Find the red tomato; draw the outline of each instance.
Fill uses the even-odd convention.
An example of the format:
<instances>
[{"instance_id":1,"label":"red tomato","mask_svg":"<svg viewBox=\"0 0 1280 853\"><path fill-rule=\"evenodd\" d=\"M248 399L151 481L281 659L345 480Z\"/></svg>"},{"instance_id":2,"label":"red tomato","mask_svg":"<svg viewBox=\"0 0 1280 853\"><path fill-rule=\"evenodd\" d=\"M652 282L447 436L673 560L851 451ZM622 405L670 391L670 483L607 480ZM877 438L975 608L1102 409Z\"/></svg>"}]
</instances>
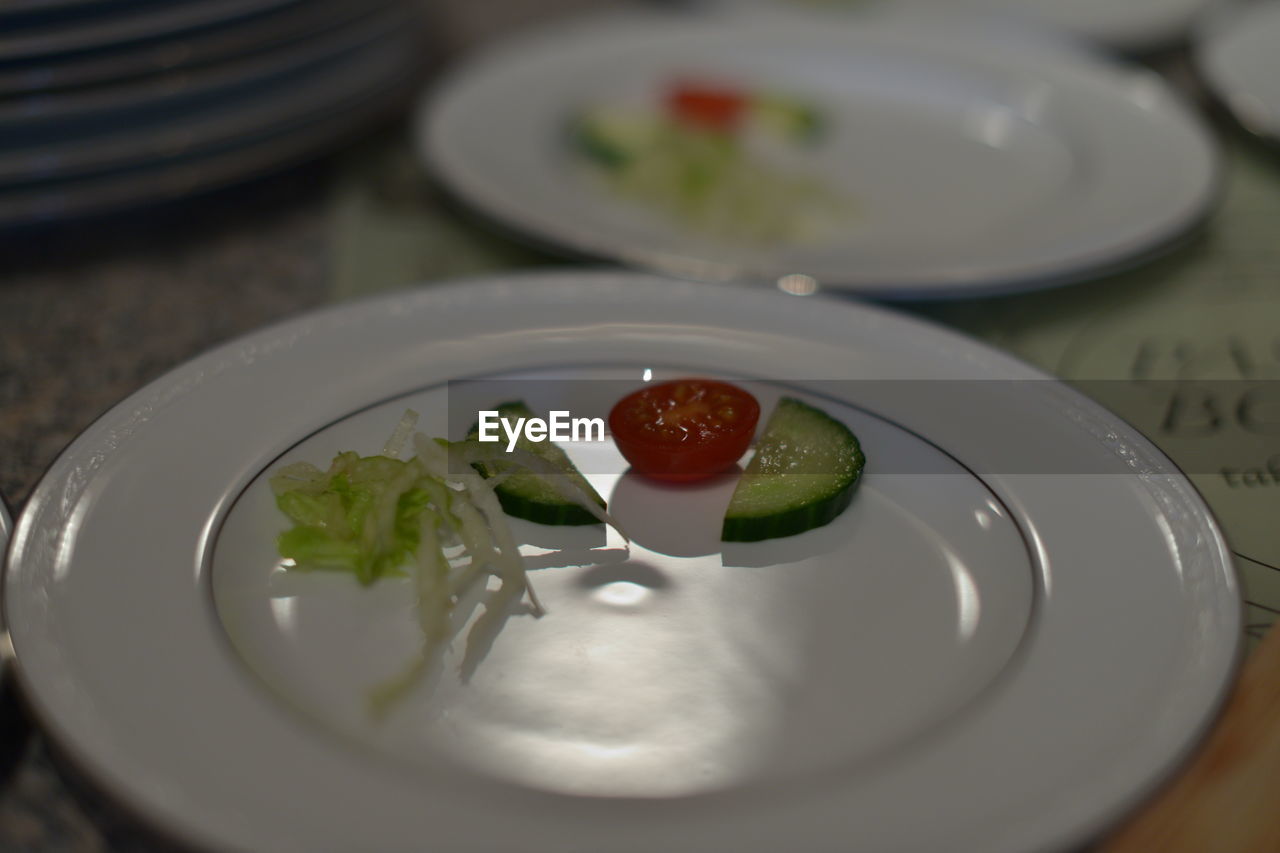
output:
<instances>
[{"instance_id":1,"label":"red tomato","mask_svg":"<svg viewBox=\"0 0 1280 853\"><path fill-rule=\"evenodd\" d=\"M748 99L743 93L729 88L687 83L674 86L667 94L667 108L674 118L687 124L702 128L726 133L733 132L743 121L749 105Z\"/></svg>"},{"instance_id":2,"label":"red tomato","mask_svg":"<svg viewBox=\"0 0 1280 853\"><path fill-rule=\"evenodd\" d=\"M732 467L744 454L751 442L760 414L759 404L751 394L727 382L690 378L646 386L625 397L614 406L609 417L610 431L619 450L637 472L659 479L674 481L690 481L709 477Z\"/></svg>"}]
</instances>

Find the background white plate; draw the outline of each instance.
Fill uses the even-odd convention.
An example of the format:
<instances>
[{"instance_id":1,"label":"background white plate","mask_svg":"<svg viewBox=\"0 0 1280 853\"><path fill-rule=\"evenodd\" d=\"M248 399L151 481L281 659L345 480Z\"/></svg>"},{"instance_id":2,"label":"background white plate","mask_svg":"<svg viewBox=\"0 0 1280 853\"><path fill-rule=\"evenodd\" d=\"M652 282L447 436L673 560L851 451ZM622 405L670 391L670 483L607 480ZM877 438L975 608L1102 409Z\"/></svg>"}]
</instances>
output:
<instances>
[{"instance_id":1,"label":"background white plate","mask_svg":"<svg viewBox=\"0 0 1280 853\"><path fill-rule=\"evenodd\" d=\"M802 0L721 0L714 5L730 8L768 5L784 8L807 8L835 12L861 12L873 7L878 11L900 9L914 10L934 8L949 14L999 14L1013 19L1057 29L1126 51L1142 51L1171 47L1183 39L1198 17L1213 4L1214 0L1074 0L850 0L827 3Z\"/></svg>"},{"instance_id":2,"label":"background white plate","mask_svg":"<svg viewBox=\"0 0 1280 853\"><path fill-rule=\"evenodd\" d=\"M613 272L515 276L436 287L314 313L226 345L171 373L103 416L54 463L19 519L5 591L19 674L36 714L88 774L178 836L219 849L300 851L417 850L427 843L452 851L774 851L778 849L1024 852L1078 844L1118 816L1177 763L1212 716L1233 671L1241 612L1226 545L1193 488L1156 449L1113 416L1040 373L962 337L877 308ZM826 403L865 432L872 466L922 458L914 432L966 466L948 493L919 472L871 467L854 506L833 526L813 532L815 572L789 584L768 566L805 540L769 542L740 576L707 559L701 572L649 566L669 584L644 583L646 557L604 568L598 583L572 569L547 578L553 613L543 621L514 618L478 671L473 691L441 678L441 710L554 749L520 752L507 740L453 754L411 725L411 754L387 758L406 731L335 737L343 710L317 714L305 691L332 689L370 639L356 635L289 650L278 620L227 641L228 613L263 614L261 598L237 612L238 564L265 555L252 482L286 453L326 453L340 443L379 444L398 397L459 377L607 362L634 370L668 367L749 376L810 390L848 387L866 416ZM719 727L701 727L704 762L695 743L654 759L652 730L637 732L640 719L670 721L661 713L634 716L593 762L573 764L571 745L603 747L599 713L617 704L599 677L668 712L678 697L700 713L719 710ZM368 623L394 641L401 627L394 584L362 597L309 584L297 615L307 621L330 610L350 628L369 613L333 611L338 604L391 608ZM576 635L575 655L619 639L619 666L635 666L634 679L538 658ZM968 569L987 647L967 651L951 629L963 623L965 585L950 582L946 554ZM333 652L333 683L310 670L271 691L253 647L312 668L318 652ZM742 751L741 744L816 743L793 725L807 708L838 748L822 754ZM894 713L917 715L885 752L865 751L860 729L837 722L840 707L873 710L866 727L889 739ZM640 797L573 795L607 759ZM958 650L959 688L930 692L931 651ZM930 499L984 489L999 499L967 520ZM823 561L851 546L865 538L870 563L840 574ZM525 677L504 680L512 703L498 700L496 678L523 659ZM918 536L890 536L892 518L924 525ZM658 778L694 781L686 790L653 790ZM730 696L751 699L738 713L724 713ZM910 557L891 572L895 539ZM561 714L527 716L530 700ZM846 657L836 645L867 631ZM652 505L656 496L641 488L633 505ZM581 636L587 622L600 632L594 645ZM311 620L303 636L323 637Z\"/></svg>"},{"instance_id":3,"label":"background white plate","mask_svg":"<svg viewBox=\"0 0 1280 853\"><path fill-rule=\"evenodd\" d=\"M1213 0L1125 0L1121 2L1106 0L970 0L962 3L946 0L945 5L952 10L959 5L970 6L976 11L1007 13L1056 27L1121 49L1138 51L1172 46L1184 37L1198 15L1211 5ZM936 3L940 0L925 0Z\"/></svg>"},{"instance_id":4,"label":"background white plate","mask_svg":"<svg viewBox=\"0 0 1280 853\"><path fill-rule=\"evenodd\" d=\"M772 280L796 272L814 277L823 285L888 297L944 297L1045 286L1098 274L1160 248L1202 221L1218 192L1218 155L1212 136L1156 75L1038 39L996 38L977 28L889 18L858 27L829 26L810 16L736 15L703 18L617 17L548 29L502 44L463 64L421 108L418 139L422 158L447 189L509 229L566 249L695 278ZM764 246L716 243L595 183L569 142L565 126L578 109L640 95L655 97L675 78L700 75L809 99L827 114L828 130L802 164L857 207L852 222L811 245Z\"/></svg>"},{"instance_id":5,"label":"background white plate","mask_svg":"<svg viewBox=\"0 0 1280 853\"><path fill-rule=\"evenodd\" d=\"M1248 131L1275 142L1280 140L1280 61L1277 57L1280 40L1280 2L1269 1L1245 5L1238 2L1229 6L1208 24L1196 47L1197 65L1212 90Z\"/></svg>"}]
</instances>

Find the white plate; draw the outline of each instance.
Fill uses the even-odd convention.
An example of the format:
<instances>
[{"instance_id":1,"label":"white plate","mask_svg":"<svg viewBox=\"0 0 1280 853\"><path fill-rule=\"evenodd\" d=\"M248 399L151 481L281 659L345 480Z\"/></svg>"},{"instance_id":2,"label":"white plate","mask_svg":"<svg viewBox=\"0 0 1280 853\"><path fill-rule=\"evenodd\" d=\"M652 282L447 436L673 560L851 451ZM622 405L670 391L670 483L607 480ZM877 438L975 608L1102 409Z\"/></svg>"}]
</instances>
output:
<instances>
[{"instance_id":1,"label":"white plate","mask_svg":"<svg viewBox=\"0 0 1280 853\"><path fill-rule=\"evenodd\" d=\"M836 0L812 2L808 0L720 0L713 5L728 7L774 6L786 8L844 12L863 11L870 7L915 10L935 8L950 14L994 14L1054 28L1122 50L1138 52L1170 47L1183 39L1196 20L1215 0L1048 0L877 0Z\"/></svg>"},{"instance_id":2,"label":"white plate","mask_svg":"<svg viewBox=\"0 0 1280 853\"><path fill-rule=\"evenodd\" d=\"M717 18L619 17L544 31L505 43L461 66L420 110L419 151L432 172L456 195L508 228L572 251L693 277L774 279L799 272L827 285L888 297L943 297L1044 286L1098 274L1162 246L1200 222L1217 197L1219 164L1215 142L1199 121L1155 75L1037 40L993 39L968 28L883 20L860 28L823 26L808 16L746 15ZM829 130L802 166L853 201L856 216L822 243L758 247L715 243L655 212L614 196L588 173L567 141L566 122L582 107L645 94L655 97L673 78L699 73L811 99L828 114Z\"/></svg>"},{"instance_id":3,"label":"white plate","mask_svg":"<svg viewBox=\"0 0 1280 853\"><path fill-rule=\"evenodd\" d=\"M88 774L180 838L218 849L300 851L405 850L640 851L896 850L1013 851L1059 849L1085 840L1123 812L1176 765L1209 721L1233 672L1241 613L1227 548L1201 500L1165 457L1120 420L1040 373L962 337L880 309L760 291L604 272L513 276L441 286L317 312L233 342L176 370L108 412L65 451L34 492L17 526L5 591L20 677L39 719ZM411 594L394 580L364 591L338 576L273 576L272 538L281 526L258 478L288 458L321 458L339 447L375 452L406 402L441 430L441 382L533 370L546 377L626 376L638 386L643 368L755 377L763 393L825 394L819 404L861 431L870 463L853 505L831 525L791 539L720 549L715 532L727 485L660 491L578 456L638 539L628 559L598 533L538 531L560 546L602 547L582 565L533 571L549 612L542 620L512 616L466 688L451 670L379 726L360 713L363 693L412 651Z\"/></svg>"},{"instance_id":4,"label":"white plate","mask_svg":"<svg viewBox=\"0 0 1280 853\"><path fill-rule=\"evenodd\" d=\"M1280 141L1280 63L1277 59L1277 46L1280 42L1280 2L1269 1L1245 5L1235 4L1225 13L1208 24L1196 47L1197 65L1214 94L1228 107L1239 122L1249 131L1270 141Z\"/></svg>"},{"instance_id":5,"label":"white plate","mask_svg":"<svg viewBox=\"0 0 1280 853\"><path fill-rule=\"evenodd\" d=\"M959 6L970 6L976 11L1003 13L1050 25L1124 50L1141 51L1172 46L1184 37L1195 20L1215 0L1125 0L1119 3L1108 0L966 0L959 4L951 0L920 0L947 6L952 12Z\"/></svg>"}]
</instances>

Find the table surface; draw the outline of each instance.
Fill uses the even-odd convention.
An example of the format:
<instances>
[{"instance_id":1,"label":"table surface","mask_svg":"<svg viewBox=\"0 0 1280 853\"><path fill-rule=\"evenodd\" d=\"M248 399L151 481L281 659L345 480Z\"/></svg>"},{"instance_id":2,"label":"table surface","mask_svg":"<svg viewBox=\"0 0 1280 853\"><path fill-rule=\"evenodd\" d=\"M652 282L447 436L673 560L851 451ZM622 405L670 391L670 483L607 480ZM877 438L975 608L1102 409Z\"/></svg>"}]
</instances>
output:
<instances>
[{"instance_id":1,"label":"table surface","mask_svg":"<svg viewBox=\"0 0 1280 853\"><path fill-rule=\"evenodd\" d=\"M354 149L284 174L165 209L114 217L85 225L0 236L0 493L18 510L56 454L101 412L174 366L221 341L320 304L410 283L412 274L440 276L486 268L548 262L546 258L501 245L498 239L453 218L425 186L415 187L407 218L430 216L448 234L432 257L376 268L374 257L387 256L385 218L397 215L361 162L375 152L383 168L407 169L403 127L384 128ZM6 685L0 706L0 851L165 851L173 844L150 833L104 793L87 789L72 769L62 765ZM1141 303L1146 286L1137 279L1120 290L1132 300L1103 295L1104 286L1085 285L1071 296L1018 297L915 310L988 338L1054 370L1066 346L1047 345L1073 311L1090 319L1109 307L1122 315ZM603 4L568 0L455 0L435 4L431 27L442 58L548 13ZM1174 277L1223 247L1200 243L1177 251L1147 275ZM1277 277L1260 276L1252 286L1232 276L1247 298L1277 298ZM1264 607L1249 614L1258 635L1272 619ZM1265 263L1268 272L1280 267L1280 254ZM1080 335L1060 333L1068 345Z\"/></svg>"}]
</instances>

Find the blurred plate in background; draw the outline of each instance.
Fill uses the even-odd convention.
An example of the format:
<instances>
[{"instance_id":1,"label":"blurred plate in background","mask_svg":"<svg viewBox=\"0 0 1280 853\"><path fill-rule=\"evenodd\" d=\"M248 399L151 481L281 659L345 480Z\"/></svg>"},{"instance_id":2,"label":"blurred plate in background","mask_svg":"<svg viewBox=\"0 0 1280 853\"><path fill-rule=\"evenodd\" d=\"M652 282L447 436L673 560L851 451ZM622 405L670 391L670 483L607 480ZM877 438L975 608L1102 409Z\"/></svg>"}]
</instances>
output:
<instances>
[{"instance_id":1,"label":"blurred plate in background","mask_svg":"<svg viewBox=\"0 0 1280 853\"><path fill-rule=\"evenodd\" d=\"M861 26L831 27L809 16L735 15L688 18L655 15L596 19L515 38L465 62L419 110L418 137L420 156L446 189L509 230L566 250L701 279L816 280L818 285L889 298L940 298L1045 287L1109 272L1165 246L1200 223L1218 197L1219 155L1211 133L1157 76L1052 41L993 37L983 29L917 20L870 20ZM598 146L585 146L574 128L601 111L627 112L623 124L660 113L673 82L704 79L758 96L778 96L811 107L821 132L808 144L791 146L772 139L738 184L763 183L761 163L782 174L769 196L738 186L733 202L696 220L636 198L650 190L599 177ZM787 207L815 222L821 232L749 240L704 228L706 221L762 216ZM656 186L684 169L672 193L692 196L708 164L672 160L648 168Z\"/></svg>"},{"instance_id":2,"label":"blurred plate in background","mask_svg":"<svg viewBox=\"0 0 1280 853\"><path fill-rule=\"evenodd\" d=\"M759 6L770 6L827 11L840 13L858 11L871 7L937 8L951 14L997 14L1064 31L1123 51L1142 52L1171 46L1184 39L1194 22L1216 0L712 0L711 5L725 8Z\"/></svg>"},{"instance_id":3,"label":"blurred plate in background","mask_svg":"<svg viewBox=\"0 0 1280 853\"><path fill-rule=\"evenodd\" d=\"M1208 24L1198 40L1196 51L1197 65L1212 92L1248 131L1272 142L1280 143L1280 2L1268 1L1247 5L1234 4Z\"/></svg>"}]
</instances>

